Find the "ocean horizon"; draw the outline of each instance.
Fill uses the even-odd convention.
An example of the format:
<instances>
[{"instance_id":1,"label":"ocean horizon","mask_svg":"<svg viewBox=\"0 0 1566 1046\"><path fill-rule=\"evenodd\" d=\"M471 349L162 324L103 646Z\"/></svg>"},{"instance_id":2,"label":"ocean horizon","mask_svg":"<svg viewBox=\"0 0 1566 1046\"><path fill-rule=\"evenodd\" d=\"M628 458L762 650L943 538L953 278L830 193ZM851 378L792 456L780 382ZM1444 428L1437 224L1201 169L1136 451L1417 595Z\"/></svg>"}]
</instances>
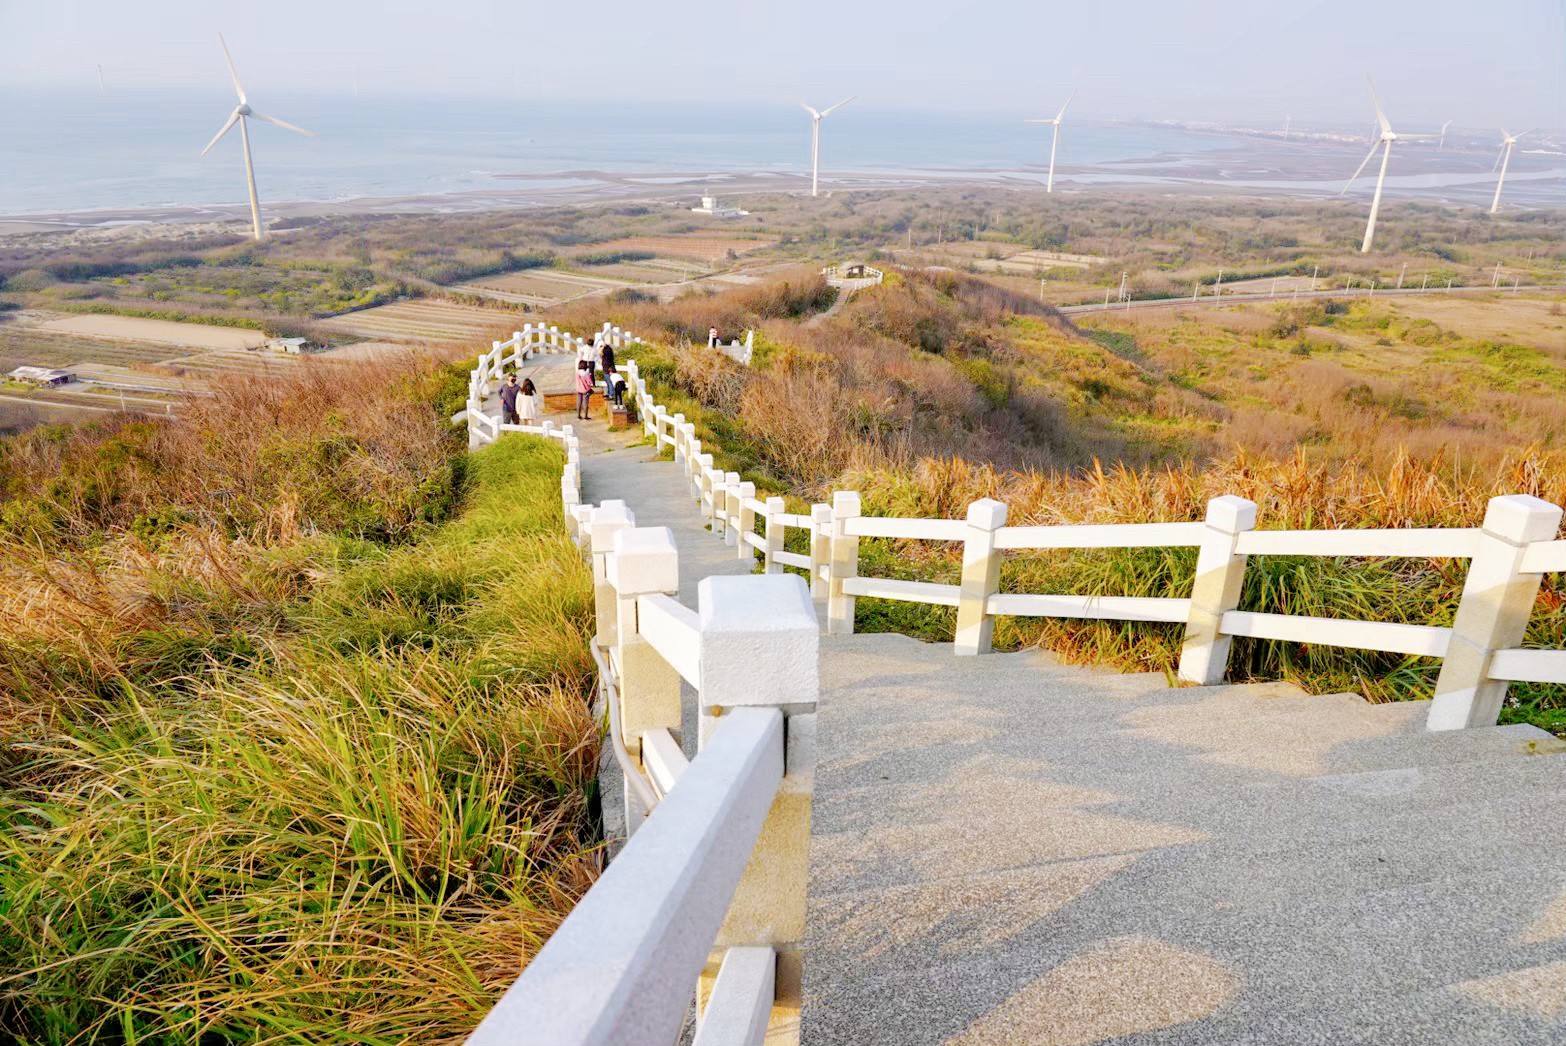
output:
<instances>
[{"instance_id":1,"label":"ocean horizon","mask_svg":"<svg viewBox=\"0 0 1566 1046\"><path fill-rule=\"evenodd\" d=\"M581 171L643 178L655 186L660 175L809 174L809 117L797 106L660 106L562 100L427 100L268 91L252 100L259 111L316 132L312 139L258 121L250 124L259 191L265 203L334 203L366 198L445 195L570 184ZM232 95L203 91L5 92L0 103L0 214L7 217L180 207L228 207L245 201L243 165L237 128L202 158L199 152L234 108ZM981 175L1041 179L1049 154L1049 127L1023 121L1052 113L917 112L882 108L856 101L822 122L822 172L828 181L836 173ZM1068 116L1061 139L1056 180L1157 185L1202 183L1307 191L1324 187L1315 156L1308 177L1289 178L1290 147L1266 139L1172 126L1074 121ZM1392 191L1438 194L1476 179L1479 168L1466 161L1460 174L1409 173L1388 178ZM1515 170L1519 194L1541 177L1555 187L1566 171L1557 157L1540 171ZM1212 174L1211 164L1240 151L1262 166ZM1324 141L1321 147L1350 156L1363 145ZM1559 202L1553 190L1531 202Z\"/></svg>"}]
</instances>

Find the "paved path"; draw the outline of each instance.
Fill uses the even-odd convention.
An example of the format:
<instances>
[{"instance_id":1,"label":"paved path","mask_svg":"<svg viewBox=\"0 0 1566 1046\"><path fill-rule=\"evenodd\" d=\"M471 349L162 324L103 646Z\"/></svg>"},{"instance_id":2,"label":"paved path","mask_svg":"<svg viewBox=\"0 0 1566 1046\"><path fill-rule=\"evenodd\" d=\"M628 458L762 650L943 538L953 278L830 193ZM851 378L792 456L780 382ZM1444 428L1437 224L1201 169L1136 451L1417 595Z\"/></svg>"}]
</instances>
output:
<instances>
[{"instance_id":1,"label":"paved path","mask_svg":"<svg viewBox=\"0 0 1566 1046\"><path fill-rule=\"evenodd\" d=\"M1169 1044L1538 1044L1566 1042L1566 747L1531 726L1426 734L1423 703L1373 706L1349 695L1310 697L1286 684L1170 689L1163 678L1058 666L1038 651L957 659L948 648L885 635L823 638L819 766L814 807L802 1039L806 1046ZM691 605L701 576L748 572L748 564L706 530L673 465L593 422L583 427L583 501L623 498L643 525L671 526L681 553L681 599Z\"/></svg>"},{"instance_id":2,"label":"paved path","mask_svg":"<svg viewBox=\"0 0 1566 1046\"><path fill-rule=\"evenodd\" d=\"M1195 299L1183 297L1134 300L1127 302L1093 303L1059 306L1059 312L1068 315L1183 307L1222 306L1260 302L1286 302L1295 300L1394 297L1447 294L1474 295L1513 293L1512 286L1494 288L1486 287L1377 288L1372 292L1367 286L1344 289L1274 293L1260 292L1222 293L1216 296L1206 295ZM1561 286L1521 286L1517 292L1561 291Z\"/></svg>"}]
</instances>

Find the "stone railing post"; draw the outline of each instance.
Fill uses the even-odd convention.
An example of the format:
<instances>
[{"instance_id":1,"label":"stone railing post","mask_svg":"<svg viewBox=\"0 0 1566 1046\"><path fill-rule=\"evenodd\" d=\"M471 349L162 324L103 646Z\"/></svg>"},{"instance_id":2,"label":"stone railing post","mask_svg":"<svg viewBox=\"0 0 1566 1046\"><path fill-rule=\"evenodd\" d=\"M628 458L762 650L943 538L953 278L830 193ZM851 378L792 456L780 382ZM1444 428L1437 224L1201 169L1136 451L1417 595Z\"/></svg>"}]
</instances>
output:
<instances>
[{"instance_id":1,"label":"stone railing post","mask_svg":"<svg viewBox=\"0 0 1566 1046\"><path fill-rule=\"evenodd\" d=\"M797 1019L805 923L811 807L816 759L816 707L820 691L818 626L805 583L795 576L709 577L699 585L701 716L703 742L723 726L723 717L738 708L773 707L784 715L785 773L717 937L714 952L698 989L698 999L705 1001L726 949L733 947L768 947L777 954L773 1017L788 1022Z\"/></svg>"},{"instance_id":2,"label":"stone railing post","mask_svg":"<svg viewBox=\"0 0 1566 1046\"><path fill-rule=\"evenodd\" d=\"M1562 519L1562 508L1526 494L1491 498L1484 518L1479 544L1471 561L1453 623L1451 638L1436 685L1426 725L1432 730L1448 730L1495 725L1509 684L1488 678L1491 661L1496 651L1521 645L1544 576L1520 571L1523 552L1530 542L1554 540Z\"/></svg>"},{"instance_id":3,"label":"stone railing post","mask_svg":"<svg viewBox=\"0 0 1566 1046\"><path fill-rule=\"evenodd\" d=\"M1184 681L1208 685L1222 683L1233 638L1221 632L1221 620L1224 613L1238 608L1247 556L1236 552L1238 534L1255 528L1257 505L1245 499L1227 495L1210 500L1205 519L1206 529L1198 553L1186 633L1178 669L1178 678Z\"/></svg>"},{"instance_id":4,"label":"stone railing post","mask_svg":"<svg viewBox=\"0 0 1566 1046\"><path fill-rule=\"evenodd\" d=\"M674 460L676 464L682 466L686 460L687 449L684 442L685 436L685 414L676 412L671 419L670 431L674 454Z\"/></svg>"},{"instance_id":5,"label":"stone railing post","mask_svg":"<svg viewBox=\"0 0 1566 1046\"><path fill-rule=\"evenodd\" d=\"M691 489L691 496L699 501L701 494L701 474L703 467L703 460L702 441L694 437L694 426L692 426L692 435L689 442L689 451L687 462L686 477Z\"/></svg>"},{"instance_id":6,"label":"stone railing post","mask_svg":"<svg viewBox=\"0 0 1566 1046\"><path fill-rule=\"evenodd\" d=\"M738 540L738 526L740 477L737 472L726 472L724 478L724 500L722 512L724 519L724 540L727 545L734 546Z\"/></svg>"},{"instance_id":7,"label":"stone railing post","mask_svg":"<svg viewBox=\"0 0 1566 1046\"><path fill-rule=\"evenodd\" d=\"M813 598L823 599L827 596L829 583L826 575L829 571L831 559L831 539L832 509L830 504L819 503L812 505L810 514L812 523L810 534L810 587Z\"/></svg>"},{"instance_id":8,"label":"stone railing post","mask_svg":"<svg viewBox=\"0 0 1566 1046\"><path fill-rule=\"evenodd\" d=\"M617 642L617 620L618 610L615 591L608 581L607 562L613 551L614 535L635 525L634 516L622 500L609 500L591 509L587 526L587 545L591 557L594 588L597 635L605 646L614 646Z\"/></svg>"},{"instance_id":9,"label":"stone railing post","mask_svg":"<svg viewBox=\"0 0 1566 1046\"><path fill-rule=\"evenodd\" d=\"M783 566L776 558L778 553L784 551L786 529L781 518L786 509L785 499L779 496L766 498L766 509L764 527L764 545L763 560L764 572L768 574L783 573Z\"/></svg>"},{"instance_id":10,"label":"stone railing post","mask_svg":"<svg viewBox=\"0 0 1566 1046\"><path fill-rule=\"evenodd\" d=\"M1003 554L995 548L995 532L1006 524L1007 505L986 497L972 503L967 511L967 532L963 548L963 559L955 633L954 653L958 655L974 655L991 652L994 617L987 612L988 598L998 591Z\"/></svg>"},{"instance_id":11,"label":"stone railing post","mask_svg":"<svg viewBox=\"0 0 1566 1046\"><path fill-rule=\"evenodd\" d=\"M861 505L859 493L851 491L838 491L833 493L831 525L828 598L828 632L832 634L851 634L854 630L855 597L842 591L845 579L857 576L859 541L858 537L846 533L846 521L861 516Z\"/></svg>"},{"instance_id":12,"label":"stone railing post","mask_svg":"<svg viewBox=\"0 0 1566 1046\"><path fill-rule=\"evenodd\" d=\"M701 516L711 525L714 517L714 498L716 470L713 466L713 454L704 452L698 459L697 494Z\"/></svg>"},{"instance_id":13,"label":"stone railing post","mask_svg":"<svg viewBox=\"0 0 1566 1046\"><path fill-rule=\"evenodd\" d=\"M749 560L753 562L755 549L745 540L745 535L753 535L755 531L755 510L746 504L747 499L754 500L756 493L754 482L741 482L736 489L735 503L737 523L736 532L737 558L741 560Z\"/></svg>"},{"instance_id":14,"label":"stone railing post","mask_svg":"<svg viewBox=\"0 0 1566 1046\"><path fill-rule=\"evenodd\" d=\"M712 494L711 515L712 534L717 535L724 535L727 528L727 473L714 468L711 473L711 490Z\"/></svg>"},{"instance_id":15,"label":"stone railing post","mask_svg":"<svg viewBox=\"0 0 1566 1046\"><path fill-rule=\"evenodd\" d=\"M562 471L561 487L562 507L568 532L575 539L580 539L580 534L575 525L574 509L580 505L580 468L577 463L568 461Z\"/></svg>"},{"instance_id":16,"label":"stone railing post","mask_svg":"<svg viewBox=\"0 0 1566 1046\"><path fill-rule=\"evenodd\" d=\"M659 593L673 595L678 590L678 556L672 532L668 527L629 528L616 532L606 567L606 579L614 591L616 608L615 655L620 674L617 684L622 742L633 757L641 760L641 736L647 731L664 727L677 737L681 728L681 681L677 671L638 632L637 597ZM636 825L642 813L628 788L625 802L627 825Z\"/></svg>"}]
</instances>

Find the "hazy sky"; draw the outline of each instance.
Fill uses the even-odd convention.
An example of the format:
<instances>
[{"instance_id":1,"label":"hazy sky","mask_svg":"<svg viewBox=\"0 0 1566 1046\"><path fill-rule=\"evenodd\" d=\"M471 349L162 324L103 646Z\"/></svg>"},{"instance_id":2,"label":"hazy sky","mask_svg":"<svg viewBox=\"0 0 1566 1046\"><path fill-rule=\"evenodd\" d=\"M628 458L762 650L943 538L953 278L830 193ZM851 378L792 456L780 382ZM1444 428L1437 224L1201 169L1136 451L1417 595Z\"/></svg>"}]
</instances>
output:
<instances>
[{"instance_id":1,"label":"hazy sky","mask_svg":"<svg viewBox=\"0 0 1566 1046\"><path fill-rule=\"evenodd\" d=\"M204 92L226 87L216 32L225 32L248 88L346 93L356 73L363 93L464 97L487 93L545 104L552 98L792 105L803 96L821 107L856 92L859 108L966 108L993 113L1049 115L1078 86L1077 117L1269 121L1290 113L1297 123L1371 120L1364 75L1372 72L1393 123L1430 125L1451 118L1464 127L1566 126L1566 25L1561 0L1188 0L1093 0L1089 2L921 0L885 3L745 3L695 5L615 0L475 0L344 2L337 0L0 0L0 87L96 90L96 64L116 89L182 85Z\"/></svg>"}]
</instances>

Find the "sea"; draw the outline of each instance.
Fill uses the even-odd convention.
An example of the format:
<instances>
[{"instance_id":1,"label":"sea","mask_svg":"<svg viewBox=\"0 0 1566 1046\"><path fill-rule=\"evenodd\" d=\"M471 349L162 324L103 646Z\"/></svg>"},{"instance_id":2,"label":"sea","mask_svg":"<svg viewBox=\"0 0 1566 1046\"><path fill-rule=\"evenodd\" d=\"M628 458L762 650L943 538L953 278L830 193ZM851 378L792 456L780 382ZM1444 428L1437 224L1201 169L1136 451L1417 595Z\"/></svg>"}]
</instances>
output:
<instances>
[{"instance_id":1,"label":"sea","mask_svg":"<svg viewBox=\"0 0 1566 1046\"><path fill-rule=\"evenodd\" d=\"M266 202L326 202L573 186L600 172L654 184L708 174L809 173L809 117L795 102L663 106L546 99L429 99L322 93L299 88L252 97L255 109L315 132L310 138L253 120L250 132L260 194ZM238 128L202 157L199 152L230 114L235 99L220 90L41 92L0 90L0 217L230 205L245 201ZM1053 114L1019 109L1013 113L919 112L881 108L855 101L822 122L822 176L835 172L942 177L961 173L1042 180L1051 128L1023 121ZM1167 184L1212 179L1232 186L1249 184L1245 171L1212 173L1244 149L1259 173L1252 181L1290 191L1329 187L1313 178L1293 180L1264 154L1271 142L1172 126L1074 122L1069 114L1062 131L1057 182ZM1424 173L1389 179L1388 187L1439 194L1452 184L1478 180L1487 162L1454 179ZM1566 166L1559 154L1536 171L1515 170L1517 192L1527 194L1530 180L1557 196ZM1345 175L1356 163L1364 144L1329 143L1344 154ZM839 100L813 99L818 108Z\"/></svg>"}]
</instances>

